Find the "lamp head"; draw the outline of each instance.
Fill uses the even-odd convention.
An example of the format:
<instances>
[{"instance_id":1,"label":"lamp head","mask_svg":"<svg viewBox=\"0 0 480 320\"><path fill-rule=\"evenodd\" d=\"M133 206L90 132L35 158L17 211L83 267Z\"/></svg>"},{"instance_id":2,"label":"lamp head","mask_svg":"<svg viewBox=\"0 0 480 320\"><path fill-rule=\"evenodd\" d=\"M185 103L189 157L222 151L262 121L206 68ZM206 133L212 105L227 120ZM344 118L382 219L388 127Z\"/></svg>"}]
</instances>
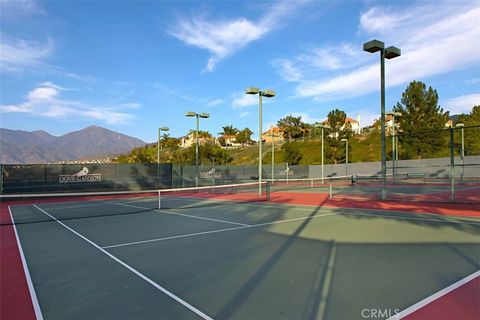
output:
<instances>
[{"instance_id":1,"label":"lamp head","mask_svg":"<svg viewBox=\"0 0 480 320\"><path fill-rule=\"evenodd\" d=\"M268 89L266 90L261 93L262 95L263 96L269 98L274 97L276 95L275 91Z\"/></svg>"},{"instance_id":2,"label":"lamp head","mask_svg":"<svg viewBox=\"0 0 480 320\"><path fill-rule=\"evenodd\" d=\"M190 112L186 112L185 115L185 116L190 117L195 117L196 115L196 113L194 112L188 111Z\"/></svg>"},{"instance_id":3,"label":"lamp head","mask_svg":"<svg viewBox=\"0 0 480 320\"><path fill-rule=\"evenodd\" d=\"M250 94L255 95L253 94L258 94L260 93L260 89L255 87L248 87L245 91L246 94Z\"/></svg>"},{"instance_id":4,"label":"lamp head","mask_svg":"<svg viewBox=\"0 0 480 320\"><path fill-rule=\"evenodd\" d=\"M383 49L384 49L384 43L381 41L377 40L373 40L363 44L363 50L370 53L374 53Z\"/></svg>"},{"instance_id":5,"label":"lamp head","mask_svg":"<svg viewBox=\"0 0 480 320\"><path fill-rule=\"evenodd\" d=\"M169 131L169 127L161 127L160 130L163 131Z\"/></svg>"},{"instance_id":6,"label":"lamp head","mask_svg":"<svg viewBox=\"0 0 480 320\"><path fill-rule=\"evenodd\" d=\"M401 51L399 48L392 46L391 46L385 49L385 58L388 59L392 59L401 56Z\"/></svg>"},{"instance_id":7,"label":"lamp head","mask_svg":"<svg viewBox=\"0 0 480 320\"><path fill-rule=\"evenodd\" d=\"M209 118L210 117L209 113L202 113L198 116L201 118Z\"/></svg>"},{"instance_id":8,"label":"lamp head","mask_svg":"<svg viewBox=\"0 0 480 320\"><path fill-rule=\"evenodd\" d=\"M459 127L464 127L464 123L458 123L454 126Z\"/></svg>"},{"instance_id":9,"label":"lamp head","mask_svg":"<svg viewBox=\"0 0 480 320\"><path fill-rule=\"evenodd\" d=\"M342 141L340 142L348 142L348 139L344 138L340 140Z\"/></svg>"}]
</instances>

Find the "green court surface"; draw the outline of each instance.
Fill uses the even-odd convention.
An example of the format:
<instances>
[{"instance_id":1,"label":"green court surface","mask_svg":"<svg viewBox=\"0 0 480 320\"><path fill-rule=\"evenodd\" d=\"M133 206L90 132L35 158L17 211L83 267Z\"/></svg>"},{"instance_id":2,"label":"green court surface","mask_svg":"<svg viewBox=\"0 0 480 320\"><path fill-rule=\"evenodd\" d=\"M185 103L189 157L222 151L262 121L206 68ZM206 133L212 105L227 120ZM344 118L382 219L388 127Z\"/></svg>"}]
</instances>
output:
<instances>
[{"instance_id":1,"label":"green court surface","mask_svg":"<svg viewBox=\"0 0 480 320\"><path fill-rule=\"evenodd\" d=\"M131 199L126 201L114 200L96 201L93 206L86 202L66 202L16 205L10 207L41 312L44 319L211 319L362 319L362 310L387 310L391 316L476 271L480 257L480 219L403 212L290 205L265 202L228 204L212 202L207 205L184 209L153 210L151 200Z\"/></svg>"}]
</instances>

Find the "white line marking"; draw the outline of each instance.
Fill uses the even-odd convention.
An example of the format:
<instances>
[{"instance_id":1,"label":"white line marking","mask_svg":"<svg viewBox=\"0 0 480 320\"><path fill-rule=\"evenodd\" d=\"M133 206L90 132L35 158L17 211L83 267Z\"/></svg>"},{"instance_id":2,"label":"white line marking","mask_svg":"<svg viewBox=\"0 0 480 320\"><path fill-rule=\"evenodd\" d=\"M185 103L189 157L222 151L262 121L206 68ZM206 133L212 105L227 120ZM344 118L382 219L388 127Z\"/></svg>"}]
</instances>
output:
<instances>
[{"instance_id":1,"label":"white line marking","mask_svg":"<svg viewBox=\"0 0 480 320\"><path fill-rule=\"evenodd\" d=\"M29 271L25 256L23 250L18 234L14 219L11 210L10 206L8 206L8 210L11 218L14 231L18 248L20 255L24 271L25 276L29 290L36 318L39 320L43 320L43 317L34 287Z\"/></svg>"},{"instance_id":2,"label":"white line marking","mask_svg":"<svg viewBox=\"0 0 480 320\"><path fill-rule=\"evenodd\" d=\"M368 216L386 218L398 219L403 220L412 220L425 221L435 223L442 223L459 224L476 225L480 225L480 222L476 222L454 221L446 221L438 219L431 219L415 217L407 217L391 215L374 214L368 213L343 212L340 214L345 215L349 215Z\"/></svg>"},{"instance_id":3,"label":"white line marking","mask_svg":"<svg viewBox=\"0 0 480 320\"><path fill-rule=\"evenodd\" d=\"M213 319L201 311L184 300L180 298L160 285L155 282L132 267L118 258L114 256L99 246L95 243L60 221L41 208L34 204L33 206L56 221L58 223L68 230L84 240L94 247L135 274L171 298L184 306L201 317L206 320L213 320Z\"/></svg>"},{"instance_id":4,"label":"white line marking","mask_svg":"<svg viewBox=\"0 0 480 320\"><path fill-rule=\"evenodd\" d=\"M244 226L248 226L248 224L240 223L224 220L209 218L204 217L185 214L156 209L153 210L171 215L175 215L188 217L198 219L211 221L225 223ZM114 203L117 205L135 208L143 209L152 210L151 208L144 207L126 204L120 203Z\"/></svg>"},{"instance_id":5,"label":"white line marking","mask_svg":"<svg viewBox=\"0 0 480 320\"><path fill-rule=\"evenodd\" d=\"M331 210L340 209L352 210L367 211L372 211L386 213L400 213L420 215L426 215L439 218L439 216L444 217L444 215L436 213L421 212L417 212L398 210L392 210L369 208L342 207L338 207L330 205L311 205L289 204L281 203L273 205L259 204L236 203L232 206L258 207L260 208L273 209L277 209L284 207L288 207L293 208L300 211L312 211L311 207L322 207L322 209ZM446 223L474 225L480 224L480 222L452 221L436 220ZM190 207L186 208L175 208L175 210L183 210L202 209L202 207ZM416 217L405 217L395 216L399 219L403 219L412 220ZM461 216L460 217L466 218L479 219L478 218L466 216ZM383 217L385 215L379 215L369 214L375 216L379 216ZM433 220L426 219L426 221L431 221ZM354 213L348 213L351 214L356 214Z\"/></svg>"},{"instance_id":6,"label":"white line marking","mask_svg":"<svg viewBox=\"0 0 480 320\"><path fill-rule=\"evenodd\" d=\"M203 235L207 234L218 233L233 230L248 228L250 226L239 226L241 227L236 227L207 231L180 235L161 238L157 238L139 241L120 244L101 247L104 249L106 249L127 246L141 244L152 242L162 241L174 239L190 237L199 235Z\"/></svg>"},{"instance_id":7,"label":"white line marking","mask_svg":"<svg viewBox=\"0 0 480 320\"><path fill-rule=\"evenodd\" d=\"M469 282L480 276L480 269L478 271L441 290L434 294L426 298L411 306L397 314L387 319L388 320L401 319L429 304L447 294Z\"/></svg>"},{"instance_id":8,"label":"white line marking","mask_svg":"<svg viewBox=\"0 0 480 320\"><path fill-rule=\"evenodd\" d=\"M268 225L283 223L287 223L293 221L300 220L304 220L322 217L334 215L338 213L330 213L328 214L318 215L306 217L288 219L265 223L262 223L237 227L230 228L220 229L209 231L199 232L161 238L157 238L139 241L120 244L107 246L103 247L105 249L119 247L134 245L152 242L162 241L183 238L196 236L201 235L217 233L235 230L251 228Z\"/></svg>"}]
</instances>

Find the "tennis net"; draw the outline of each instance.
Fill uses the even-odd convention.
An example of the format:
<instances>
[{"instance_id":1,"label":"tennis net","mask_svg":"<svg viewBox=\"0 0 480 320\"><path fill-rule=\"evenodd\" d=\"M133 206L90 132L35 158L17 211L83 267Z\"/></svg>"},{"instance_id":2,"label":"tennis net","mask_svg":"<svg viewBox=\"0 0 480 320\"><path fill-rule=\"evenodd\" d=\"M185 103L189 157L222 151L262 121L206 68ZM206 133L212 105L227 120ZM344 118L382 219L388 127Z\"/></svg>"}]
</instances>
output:
<instances>
[{"instance_id":1,"label":"tennis net","mask_svg":"<svg viewBox=\"0 0 480 320\"><path fill-rule=\"evenodd\" d=\"M101 218L109 216L135 214L162 209L182 209L209 206L226 205L234 205L238 202L253 202L269 200L270 194L269 186L266 182L262 183L254 182L250 183L203 187L136 191L60 193L0 195L1 204L0 225L23 224L75 219L94 218Z\"/></svg>"}]
</instances>

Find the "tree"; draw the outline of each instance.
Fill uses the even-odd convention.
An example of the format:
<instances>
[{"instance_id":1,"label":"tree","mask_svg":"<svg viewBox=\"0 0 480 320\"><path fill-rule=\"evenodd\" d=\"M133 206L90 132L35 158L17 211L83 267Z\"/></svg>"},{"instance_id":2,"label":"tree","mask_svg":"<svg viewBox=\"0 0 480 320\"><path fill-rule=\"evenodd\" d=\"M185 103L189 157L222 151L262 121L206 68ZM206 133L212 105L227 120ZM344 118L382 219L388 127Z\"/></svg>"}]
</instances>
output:
<instances>
[{"instance_id":1,"label":"tree","mask_svg":"<svg viewBox=\"0 0 480 320\"><path fill-rule=\"evenodd\" d=\"M299 164L300 160L302 159L302 155L298 142L287 142L282 145L282 148L285 152L283 156L283 160L288 163L292 165L296 165Z\"/></svg>"},{"instance_id":2,"label":"tree","mask_svg":"<svg viewBox=\"0 0 480 320\"><path fill-rule=\"evenodd\" d=\"M445 125L448 120L449 113L444 111L438 104L438 92L431 87L427 89L425 84L419 81L411 82L402 95L401 101L396 104L393 110L402 114L398 121L400 132L398 137L400 145L400 156L405 159L416 159L448 152L448 134L445 134Z\"/></svg>"},{"instance_id":3,"label":"tree","mask_svg":"<svg viewBox=\"0 0 480 320\"><path fill-rule=\"evenodd\" d=\"M229 125L231 126L226 126L222 127L223 131L224 132L219 133L220 135L227 136L235 136L239 131L238 129L233 127L233 125Z\"/></svg>"},{"instance_id":4,"label":"tree","mask_svg":"<svg viewBox=\"0 0 480 320\"><path fill-rule=\"evenodd\" d=\"M480 155L480 104L472 108L471 114L463 114L458 118L458 123L463 123L465 127L464 131L465 149L465 155ZM456 137L460 137L460 132L458 129L455 133Z\"/></svg>"},{"instance_id":5,"label":"tree","mask_svg":"<svg viewBox=\"0 0 480 320\"><path fill-rule=\"evenodd\" d=\"M235 141L239 131L238 129L233 127L233 125L229 125L231 126L226 126L222 127L223 131L218 134L221 135L218 140L220 144L220 145L225 146L231 142L232 142L231 138L235 138Z\"/></svg>"},{"instance_id":6,"label":"tree","mask_svg":"<svg viewBox=\"0 0 480 320\"><path fill-rule=\"evenodd\" d=\"M242 146L246 144L250 144L252 141L251 136L253 133L248 127L238 132L236 139L237 142L242 144Z\"/></svg>"},{"instance_id":7,"label":"tree","mask_svg":"<svg viewBox=\"0 0 480 320\"><path fill-rule=\"evenodd\" d=\"M284 118L280 119L277 123L277 125L281 131L283 131L284 138L289 140L287 141L291 142L293 138L294 139L298 138L302 136L302 126L303 122L301 120L301 116L297 117L291 116L293 115L289 115Z\"/></svg>"},{"instance_id":8,"label":"tree","mask_svg":"<svg viewBox=\"0 0 480 320\"><path fill-rule=\"evenodd\" d=\"M334 109L328 113L327 118L328 125L330 126L329 132L331 137L332 136L340 140L344 138L348 138L352 135L351 124L346 122L346 113L338 109Z\"/></svg>"}]
</instances>

